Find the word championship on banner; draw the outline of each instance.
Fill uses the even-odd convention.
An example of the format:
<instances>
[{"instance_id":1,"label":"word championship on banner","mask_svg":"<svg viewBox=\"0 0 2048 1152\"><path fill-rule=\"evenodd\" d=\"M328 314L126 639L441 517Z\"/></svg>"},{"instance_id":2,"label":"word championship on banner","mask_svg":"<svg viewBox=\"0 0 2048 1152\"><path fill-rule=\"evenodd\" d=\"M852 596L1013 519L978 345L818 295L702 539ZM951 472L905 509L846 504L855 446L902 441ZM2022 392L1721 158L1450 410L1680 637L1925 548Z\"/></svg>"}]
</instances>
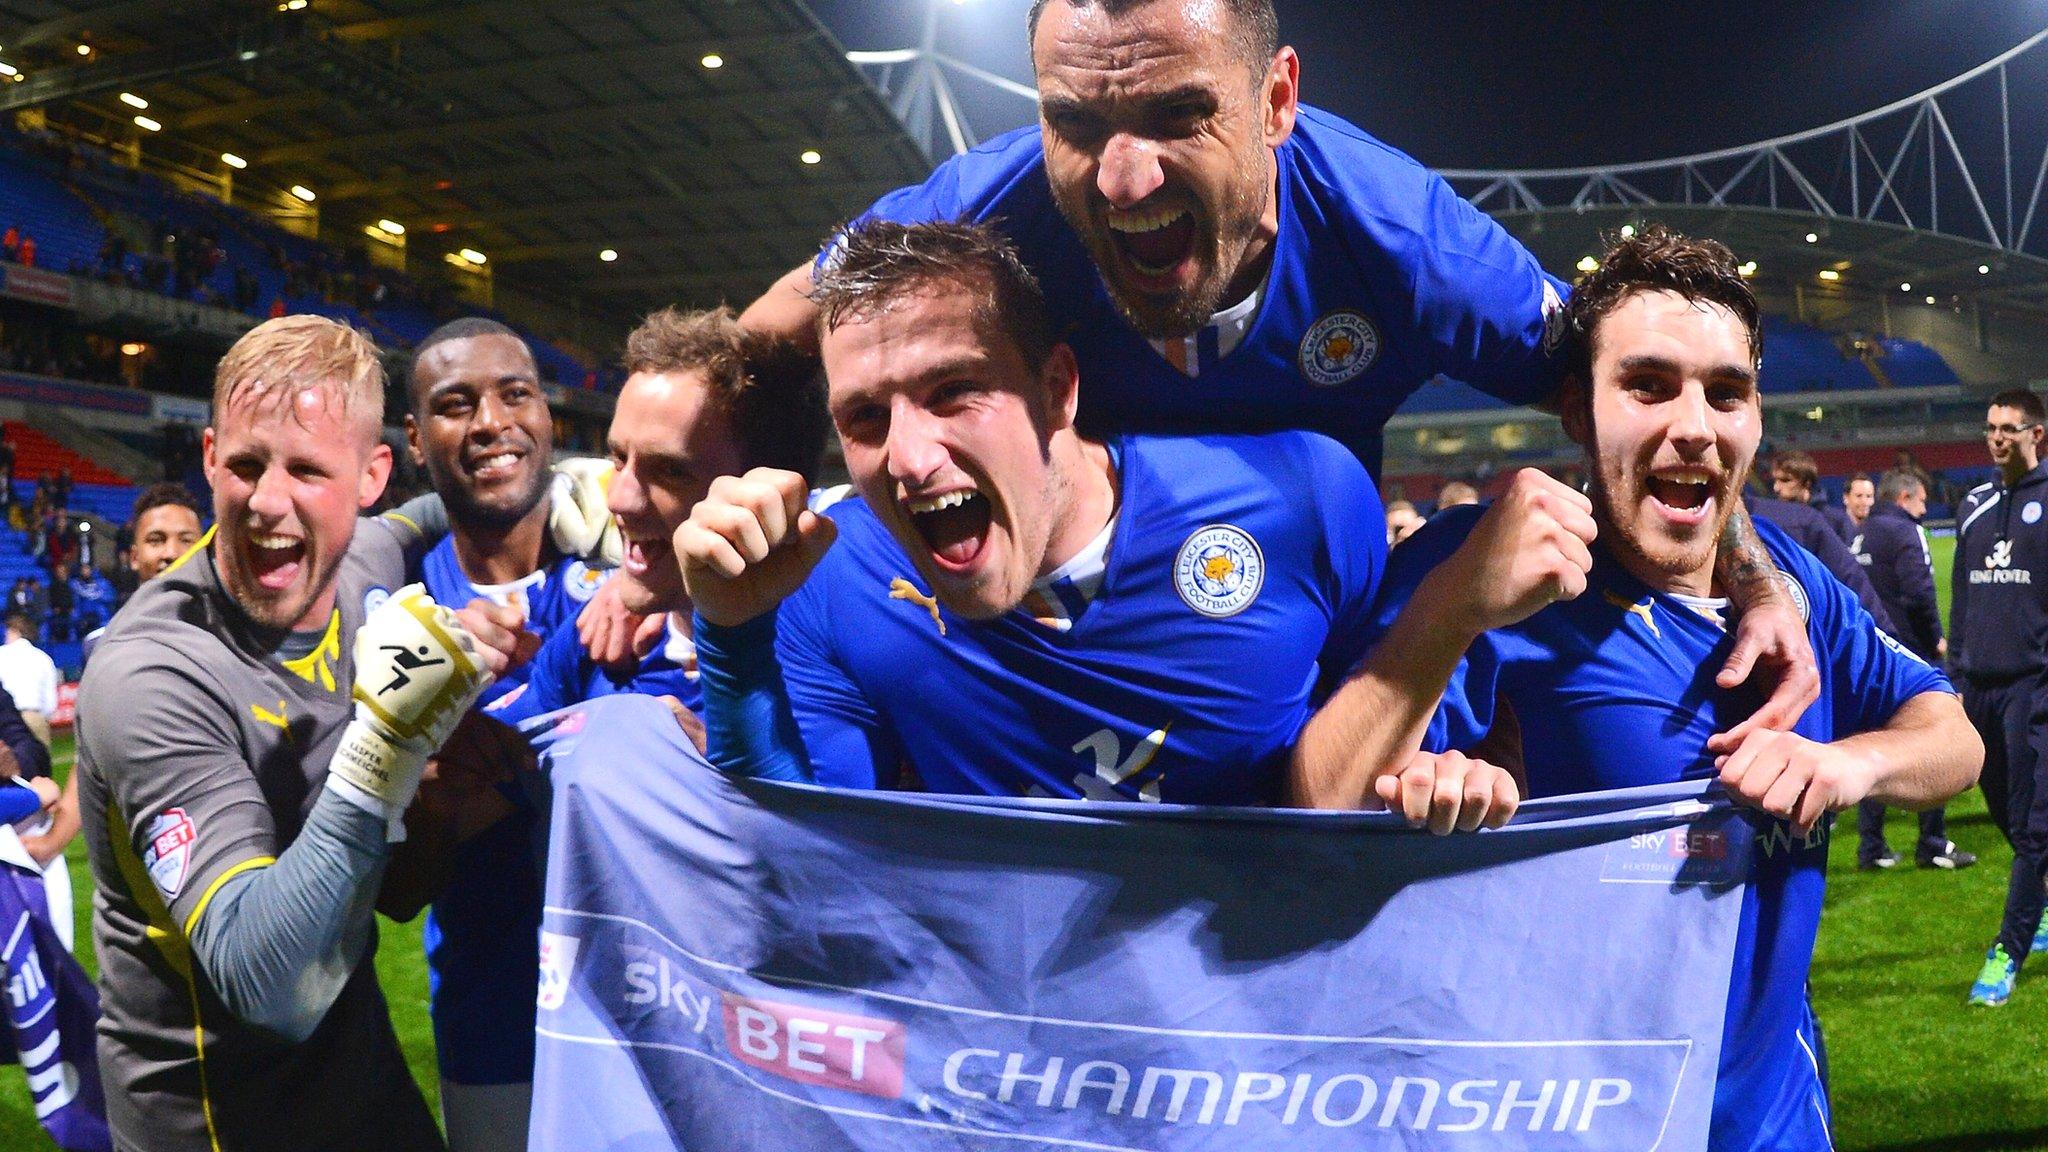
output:
<instances>
[{"instance_id":1,"label":"word championship on banner","mask_svg":"<svg viewBox=\"0 0 2048 1152\"><path fill-rule=\"evenodd\" d=\"M1730 970L1755 833L1749 819L1690 784L1531 803L1502 831L1434 838L1388 815L847 792L724 777L699 758L659 700L618 695L554 716L542 751L554 794L539 1002L533 1145L555 1149L1099 1149L1704 1150Z\"/></svg>"}]
</instances>

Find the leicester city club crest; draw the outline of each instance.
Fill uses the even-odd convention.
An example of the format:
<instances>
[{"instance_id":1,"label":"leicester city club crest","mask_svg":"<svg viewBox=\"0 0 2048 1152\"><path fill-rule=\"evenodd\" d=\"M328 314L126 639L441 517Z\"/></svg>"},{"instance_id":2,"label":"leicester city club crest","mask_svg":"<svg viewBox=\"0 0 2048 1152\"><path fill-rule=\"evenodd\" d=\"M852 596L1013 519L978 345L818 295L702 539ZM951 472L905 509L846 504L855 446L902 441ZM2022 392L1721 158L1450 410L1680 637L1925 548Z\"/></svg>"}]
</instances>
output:
<instances>
[{"instance_id":1,"label":"leicester city club crest","mask_svg":"<svg viewBox=\"0 0 2048 1152\"><path fill-rule=\"evenodd\" d=\"M1311 384L1321 387L1332 387L1352 380L1372 366L1380 351L1380 334L1372 321L1356 311L1340 310L1324 316L1309 329L1301 342L1298 354L1298 365L1301 373Z\"/></svg>"},{"instance_id":2,"label":"leicester city club crest","mask_svg":"<svg viewBox=\"0 0 2048 1152\"><path fill-rule=\"evenodd\" d=\"M1255 599L1263 583L1263 557L1257 544L1247 533L1232 525L1209 525L1190 535L1179 551L1174 570L1176 588L1184 602L1203 615L1222 619L1240 612Z\"/></svg>"},{"instance_id":3,"label":"leicester city club crest","mask_svg":"<svg viewBox=\"0 0 2048 1152\"><path fill-rule=\"evenodd\" d=\"M568 565L563 574L563 587L570 599L578 603L588 602L609 576L610 569L594 569L579 560Z\"/></svg>"}]
</instances>

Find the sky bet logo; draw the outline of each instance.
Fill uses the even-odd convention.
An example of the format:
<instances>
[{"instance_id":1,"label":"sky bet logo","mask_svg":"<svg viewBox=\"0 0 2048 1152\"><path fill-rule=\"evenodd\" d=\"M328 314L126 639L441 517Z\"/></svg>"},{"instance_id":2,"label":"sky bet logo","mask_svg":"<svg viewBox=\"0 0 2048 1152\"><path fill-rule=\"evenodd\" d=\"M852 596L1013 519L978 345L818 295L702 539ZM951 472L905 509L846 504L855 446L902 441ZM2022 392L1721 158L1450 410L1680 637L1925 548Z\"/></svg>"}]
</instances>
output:
<instances>
[{"instance_id":1,"label":"sky bet logo","mask_svg":"<svg viewBox=\"0 0 2048 1152\"><path fill-rule=\"evenodd\" d=\"M890 1099L902 1096L906 1030L900 1023L721 993L727 1049L748 1065L790 1080Z\"/></svg>"},{"instance_id":2,"label":"sky bet logo","mask_svg":"<svg viewBox=\"0 0 2048 1152\"><path fill-rule=\"evenodd\" d=\"M1733 846L1729 832L1723 827L1681 826L1639 833L1609 847L1603 861L1602 882L1635 883L1720 884L1739 879L1745 862Z\"/></svg>"}]
</instances>

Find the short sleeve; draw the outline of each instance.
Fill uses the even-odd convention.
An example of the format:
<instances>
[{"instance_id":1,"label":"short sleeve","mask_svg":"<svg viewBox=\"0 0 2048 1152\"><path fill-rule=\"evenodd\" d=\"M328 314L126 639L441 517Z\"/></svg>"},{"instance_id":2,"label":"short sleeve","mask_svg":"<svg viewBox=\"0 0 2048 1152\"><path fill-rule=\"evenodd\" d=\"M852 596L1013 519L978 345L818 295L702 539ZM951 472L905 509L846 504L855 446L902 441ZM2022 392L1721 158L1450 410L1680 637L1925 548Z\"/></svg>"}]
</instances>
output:
<instances>
[{"instance_id":1,"label":"short sleeve","mask_svg":"<svg viewBox=\"0 0 2048 1152\"><path fill-rule=\"evenodd\" d=\"M218 882L240 866L271 860L278 850L277 829L229 710L237 706L205 685L194 671L159 663L122 671L122 661L104 660L94 666L81 693L79 743L81 760L103 781L109 798L108 835L120 856L130 850L178 925L187 924L200 910Z\"/></svg>"},{"instance_id":2,"label":"short sleeve","mask_svg":"<svg viewBox=\"0 0 2048 1152\"><path fill-rule=\"evenodd\" d=\"M1809 605L1809 634L1828 679L1833 708L1833 730L1827 738L1837 739L1881 728L1911 697L1928 692L1953 692L1948 679L1882 630L1846 586L1827 572L1811 554L1768 525L1759 525L1759 533L1765 537L1782 569L1801 585Z\"/></svg>"},{"instance_id":3,"label":"short sleeve","mask_svg":"<svg viewBox=\"0 0 2048 1152\"><path fill-rule=\"evenodd\" d=\"M904 224L934 222L981 221L1000 214L999 207L1023 180L1044 181L1039 129L1034 125L1009 132L939 165L923 183L897 189L877 199L859 220L879 219ZM820 266L832 256L830 245L818 256Z\"/></svg>"},{"instance_id":4,"label":"short sleeve","mask_svg":"<svg viewBox=\"0 0 2048 1152\"><path fill-rule=\"evenodd\" d=\"M807 585L783 603L778 615L777 653L792 714L803 740L805 752L817 784L866 789L893 787L903 755L900 745L880 715L835 656L823 591L822 570L813 573Z\"/></svg>"},{"instance_id":5,"label":"short sleeve","mask_svg":"<svg viewBox=\"0 0 2048 1152\"><path fill-rule=\"evenodd\" d=\"M1327 156L1321 177L1334 181L1333 196L1341 198L1346 244L1369 272L1406 284L1411 302L1410 325L1423 338L1427 361L1437 374L1471 385L1509 403L1530 404L1548 399L1559 382L1559 369L1545 337L1550 320L1561 311L1568 287L1546 274L1528 250L1491 217L1474 208L1436 174L1353 129L1324 117L1317 122Z\"/></svg>"},{"instance_id":6,"label":"short sleeve","mask_svg":"<svg viewBox=\"0 0 2048 1152\"><path fill-rule=\"evenodd\" d=\"M1318 498L1312 502L1320 519L1327 567L1325 592L1332 614L1330 631L1319 661L1326 675L1340 675L1354 666L1366 650L1375 599L1387 562L1385 515L1375 486L1356 456L1333 440L1309 435L1308 479Z\"/></svg>"}]
</instances>

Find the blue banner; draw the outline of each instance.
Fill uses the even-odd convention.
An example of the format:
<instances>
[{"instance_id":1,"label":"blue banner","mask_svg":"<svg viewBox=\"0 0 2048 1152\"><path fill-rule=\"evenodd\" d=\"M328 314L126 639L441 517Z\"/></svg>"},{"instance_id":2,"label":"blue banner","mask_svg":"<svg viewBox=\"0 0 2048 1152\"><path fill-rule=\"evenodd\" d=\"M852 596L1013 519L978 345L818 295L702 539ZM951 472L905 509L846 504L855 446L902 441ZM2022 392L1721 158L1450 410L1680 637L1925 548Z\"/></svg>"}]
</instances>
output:
<instances>
[{"instance_id":1,"label":"blue banner","mask_svg":"<svg viewBox=\"0 0 2048 1152\"><path fill-rule=\"evenodd\" d=\"M50 921L43 880L10 829L0 833L0 969L8 1027L0 1032L0 1063L21 1063L37 1118L57 1146L70 1152L110 1152L112 1147L95 1053L95 1031L101 1005L95 988L75 958L66 950Z\"/></svg>"},{"instance_id":2,"label":"blue banner","mask_svg":"<svg viewBox=\"0 0 2048 1152\"><path fill-rule=\"evenodd\" d=\"M1360 1149L1704 1150L1734 941L1752 851L1750 823L1693 784L1532 803L1504 831L1439 838L1408 829L1393 816L846 792L726 778L701 761L659 701L621 695L560 714L543 745L554 789L532 1142L551 1149Z\"/></svg>"}]
</instances>

